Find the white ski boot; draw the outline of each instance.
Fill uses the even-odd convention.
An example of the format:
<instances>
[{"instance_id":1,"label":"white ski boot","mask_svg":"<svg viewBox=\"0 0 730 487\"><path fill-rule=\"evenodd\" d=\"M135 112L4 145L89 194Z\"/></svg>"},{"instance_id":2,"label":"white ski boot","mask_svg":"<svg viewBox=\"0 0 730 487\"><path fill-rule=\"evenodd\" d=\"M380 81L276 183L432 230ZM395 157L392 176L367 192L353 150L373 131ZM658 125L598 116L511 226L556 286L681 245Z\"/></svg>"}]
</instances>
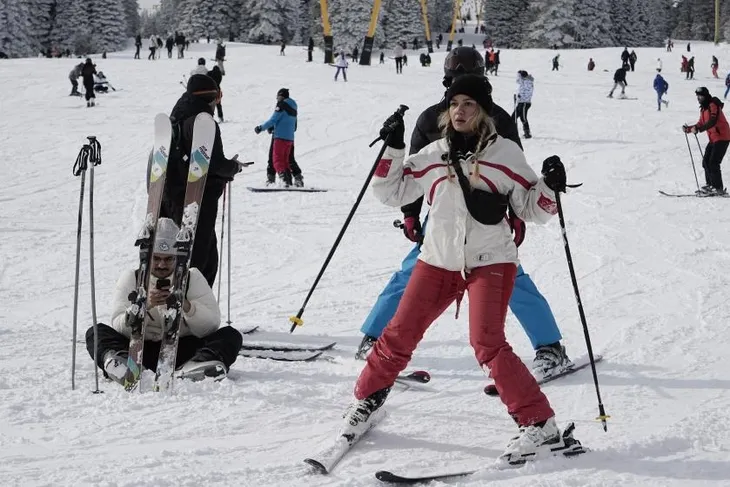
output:
<instances>
[{"instance_id":1,"label":"white ski boot","mask_svg":"<svg viewBox=\"0 0 730 487\"><path fill-rule=\"evenodd\" d=\"M570 423L561 434L553 416L541 424L520 427L519 435L510 440L504 454L497 459L498 465L518 466L539 458L561 455L566 456L573 456L581 454L587 451L578 440L573 438L574 424Z\"/></svg>"},{"instance_id":2,"label":"white ski boot","mask_svg":"<svg viewBox=\"0 0 730 487\"><path fill-rule=\"evenodd\" d=\"M536 355L532 365L532 373L538 381L544 380L556 375L564 372L574 366L573 362L569 358L566 353L565 348L557 341L556 343L539 347L536 351Z\"/></svg>"},{"instance_id":3,"label":"white ski boot","mask_svg":"<svg viewBox=\"0 0 730 487\"><path fill-rule=\"evenodd\" d=\"M220 381L226 378L227 374L227 370L224 363L218 360L198 361L191 359L176 370L175 374L176 378L187 379L194 381L198 381L211 378L215 381Z\"/></svg>"},{"instance_id":4,"label":"white ski boot","mask_svg":"<svg viewBox=\"0 0 730 487\"><path fill-rule=\"evenodd\" d=\"M107 377L120 384L124 385L125 377L129 370L127 366L128 356L125 352L118 352L110 351L105 354L104 361L104 371Z\"/></svg>"},{"instance_id":5,"label":"white ski boot","mask_svg":"<svg viewBox=\"0 0 730 487\"><path fill-rule=\"evenodd\" d=\"M382 413L378 413L378 411L384 403L390 391L390 388L384 388L372 394L364 399L355 401L349 405L343 416L345 423L341 429L338 436L342 436L357 439L370 429L373 418Z\"/></svg>"}]
</instances>

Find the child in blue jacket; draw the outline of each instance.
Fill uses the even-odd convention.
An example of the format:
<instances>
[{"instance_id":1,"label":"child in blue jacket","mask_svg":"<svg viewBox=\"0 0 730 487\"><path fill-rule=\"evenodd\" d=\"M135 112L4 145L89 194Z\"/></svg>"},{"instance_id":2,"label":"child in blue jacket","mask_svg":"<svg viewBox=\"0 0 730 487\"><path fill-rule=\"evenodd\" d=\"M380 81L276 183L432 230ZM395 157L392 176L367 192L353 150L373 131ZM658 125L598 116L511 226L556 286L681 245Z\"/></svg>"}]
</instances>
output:
<instances>
[{"instance_id":1,"label":"child in blue jacket","mask_svg":"<svg viewBox=\"0 0 730 487\"><path fill-rule=\"evenodd\" d=\"M293 147L294 135L297 125L297 105L295 101L289 97L289 89L283 88L277 92L277 104L274 112L270 118L262 124L255 127L255 133L258 134L273 127L273 164L280 181L284 187L290 187L292 184L292 178L289 165L290 155Z\"/></svg>"},{"instance_id":2,"label":"child in blue jacket","mask_svg":"<svg viewBox=\"0 0 730 487\"><path fill-rule=\"evenodd\" d=\"M662 103L668 108L668 101L662 99L663 95L667 93L668 89L668 84L665 80L660 73L661 69L657 69L657 74L652 85L657 93L657 99L658 111L661 111L661 107Z\"/></svg>"}]
</instances>

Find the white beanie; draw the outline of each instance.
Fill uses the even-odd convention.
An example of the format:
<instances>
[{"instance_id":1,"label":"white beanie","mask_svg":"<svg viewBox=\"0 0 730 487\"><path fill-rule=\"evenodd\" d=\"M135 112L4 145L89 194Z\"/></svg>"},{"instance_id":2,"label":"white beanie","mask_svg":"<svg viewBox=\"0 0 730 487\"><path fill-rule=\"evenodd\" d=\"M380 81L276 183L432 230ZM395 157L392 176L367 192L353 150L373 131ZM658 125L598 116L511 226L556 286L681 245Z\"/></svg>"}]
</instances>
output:
<instances>
[{"instance_id":1,"label":"white beanie","mask_svg":"<svg viewBox=\"0 0 730 487\"><path fill-rule=\"evenodd\" d=\"M179 231L179 228L172 219L166 218L159 218L157 224L153 253L164 255L173 255L176 253L175 248L176 238Z\"/></svg>"}]
</instances>

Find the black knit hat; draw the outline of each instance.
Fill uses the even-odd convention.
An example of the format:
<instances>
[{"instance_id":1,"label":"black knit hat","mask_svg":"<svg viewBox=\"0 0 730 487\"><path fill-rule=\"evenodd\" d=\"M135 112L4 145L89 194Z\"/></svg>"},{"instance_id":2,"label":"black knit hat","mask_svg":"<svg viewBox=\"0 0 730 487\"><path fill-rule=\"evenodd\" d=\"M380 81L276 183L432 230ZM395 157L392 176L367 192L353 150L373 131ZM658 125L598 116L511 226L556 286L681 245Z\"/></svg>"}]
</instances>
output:
<instances>
[{"instance_id":1,"label":"black knit hat","mask_svg":"<svg viewBox=\"0 0 730 487\"><path fill-rule=\"evenodd\" d=\"M195 74L190 77L188 81L186 90L190 95L200 96L214 100L219 92L219 88L216 82L209 76L201 74Z\"/></svg>"},{"instance_id":2,"label":"black knit hat","mask_svg":"<svg viewBox=\"0 0 730 487\"><path fill-rule=\"evenodd\" d=\"M493 104L493 101L491 96L492 88L486 77L472 74L467 74L456 77L453 81L446 94L446 98L447 104L450 104L452 98L456 95L460 94L468 96L473 99L490 115Z\"/></svg>"},{"instance_id":3,"label":"black knit hat","mask_svg":"<svg viewBox=\"0 0 730 487\"><path fill-rule=\"evenodd\" d=\"M281 96L286 99L287 98L289 98L289 90L286 88L282 88L277 92L277 96Z\"/></svg>"}]
</instances>

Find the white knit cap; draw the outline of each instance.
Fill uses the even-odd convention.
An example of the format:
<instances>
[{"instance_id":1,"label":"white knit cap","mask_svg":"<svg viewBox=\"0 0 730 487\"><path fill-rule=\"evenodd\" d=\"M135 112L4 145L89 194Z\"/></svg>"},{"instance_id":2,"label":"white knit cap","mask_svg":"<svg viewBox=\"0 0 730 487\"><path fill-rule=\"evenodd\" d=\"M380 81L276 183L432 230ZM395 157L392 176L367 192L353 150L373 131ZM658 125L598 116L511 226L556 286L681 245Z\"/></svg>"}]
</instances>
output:
<instances>
[{"instance_id":1,"label":"white knit cap","mask_svg":"<svg viewBox=\"0 0 730 487\"><path fill-rule=\"evenodd\" d=\"M153 253L164 255L173 255L176 253L175 248L176 238L179 231L179 228L172 219L166 218L159 218L157 224L157 229L156 233Z\"/></svg>"}]
</instances>

